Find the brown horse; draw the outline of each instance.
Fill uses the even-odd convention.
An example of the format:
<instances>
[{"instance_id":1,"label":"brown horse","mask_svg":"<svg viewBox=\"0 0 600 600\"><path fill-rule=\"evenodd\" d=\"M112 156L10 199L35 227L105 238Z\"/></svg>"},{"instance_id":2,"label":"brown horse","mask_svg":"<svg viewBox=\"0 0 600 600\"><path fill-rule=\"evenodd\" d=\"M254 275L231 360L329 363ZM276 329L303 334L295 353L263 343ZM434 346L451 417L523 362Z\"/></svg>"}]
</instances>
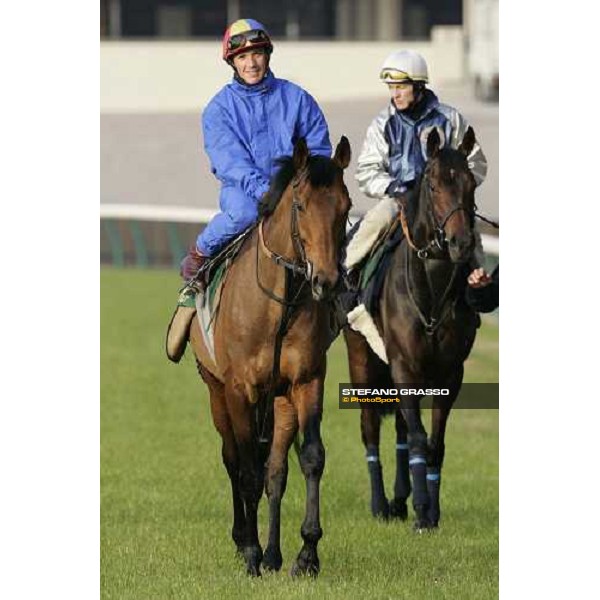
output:
<instances>
[{"instance_id":1,"label":"brown horse","mask_svg":"<svg viewBox=\"0 0 600 600\"><path fill-rule=\"evenodd\" d=\"M343 136L333 158L310 156L304 139L295 144L293 157L281 161L282 167L272 183L269 198L261 207L264 217L245 242L228 273L215 323L215 363L204 344L197 320L193 320L190 338L201 376L209 388L213 421L222 438L222 457L231 482L233 501L233 539L251 575L260 575L260 562L268 569L279 570L282 564L280 545L280 507L287 480L289 449L299 429L303 437L299 453L300 465L306 481L306 511L301 533L304 542L291 573L317 575L319 568L317 545L322 535L319 514L319 487L325 461L325 452L320 433L327 348L331 342L330 305L327 301L338 281L338 262L351 202L343 178L343 171L350 162L350 144ZM269 525L268 542L264 557L258 538L257 509L264 488L269 502Z\"/></svg>"},{"instance_id":2,"label":"brown horse","mask_svg":"<svg viewBox=\"0 0 600 600\"><path fill-rule=\"evenodd\" d=\"M361 432L366 451L371 484L371 511L374 516L385 518L389 516L407 519L406 502L411 490L409 471L412 476L413 500L417 529L437 527L440 519L439 496L446 424L452 406L462 386L463 365L473 345L480 318L464 301L468 263L474 250L475 182L466 160L475 142L473 130L469 127L458 149L440 148L440 137L435 129L428 135L426 168L410 205L404 204L401 212L404 237L395 249L386 275L376 320L385 343L389 366L374 354L362 336L350 330L345 331L351 379L359 387L393 388L402 385L449 388L449 395L433 396L432 433L429 442L420 415L420 396L404 396L396 411L396 476L393 500L388 504L385 493L379 456L380 426L385 411L369 408L361 409Z\"/></svg>"}]
</instances>

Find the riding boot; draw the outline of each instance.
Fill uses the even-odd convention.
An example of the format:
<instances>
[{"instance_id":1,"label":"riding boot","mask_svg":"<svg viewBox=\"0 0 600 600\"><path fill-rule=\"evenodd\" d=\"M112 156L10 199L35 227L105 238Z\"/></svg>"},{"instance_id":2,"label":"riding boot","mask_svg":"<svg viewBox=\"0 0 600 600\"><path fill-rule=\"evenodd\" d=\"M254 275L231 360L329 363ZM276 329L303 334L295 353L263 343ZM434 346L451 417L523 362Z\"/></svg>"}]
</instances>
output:
<instances>
[{"instance_id":1,"label":"riding boot","mask_svg":"<svg viewBox=\"0 0 600 600\"><path fill-rule=\"evenodd\" d=\"M204 292L204 285L199 280L186 285L181 291L178 300L176 309L172 317L168 327L166 339L166 350L167 356L172 362L177 363L181 360L186 348L189 335L190 326L193 318L196 312L196 299L198 294Z\"/></svg>"},{"instance_id":2,"label":"riding boot","mask_svg":"<svg viewBox=\"0 0 600 600\"><path fill-rule=\"evenodd\" d=\"M169 324L166 339L166 354L171 361L178 363L183 355L188 341L190 326L196 310L196 299L197 293L204 292L205 282L204 275L201 270L209 258L201 254L196 247L192 246L182 261L180 273L186 282L180 293L176 309Z\"/></svg>"}]
</instances>

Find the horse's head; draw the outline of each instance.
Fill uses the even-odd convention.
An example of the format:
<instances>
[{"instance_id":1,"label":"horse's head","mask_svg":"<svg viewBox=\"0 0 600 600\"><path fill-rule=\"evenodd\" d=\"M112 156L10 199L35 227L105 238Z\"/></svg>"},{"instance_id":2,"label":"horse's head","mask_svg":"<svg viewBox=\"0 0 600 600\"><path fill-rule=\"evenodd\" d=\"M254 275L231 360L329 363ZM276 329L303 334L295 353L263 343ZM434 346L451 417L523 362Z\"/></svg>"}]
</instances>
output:
<instances>
[{"instance_id":1,"label":"horse's head","mask_svg":"<svg viewBox=\"0 0 600 600\"><path fill-rule=\"evenodd\" d=\"M475 208L474 193L476 185L474 177L468 166L467 157L471 152L475 144L474 130L469 126L458 149L440 148L441 142L437 130L433 129L428 136L426 149L428 161L421 183L419 206L422 222L427 222L428 236L433 236L440 250L447 250L450 258L454 262L466 262L470 257L474 248L474 237L473 233Z\"/></svg>"},{"instance_id":2,"label":"horse's head","mask_svg":"<svg viewBox=\"0 0 600 600\"><path fill-rule=\"evenodd\" d=\"M350 145L347 138L342 136L332 159L319 156L310 156L306 143L302 138L295 145L293 155L294 177L292 181L292 237L297 255L306 264L307 278L310 282L314 299L320 300L329 296L337 284L339 276L339 255L344 240L346 223L351 204L349 194L343 180L343 170L350 164L351 152Z\"/></svg>"}]
</instances>

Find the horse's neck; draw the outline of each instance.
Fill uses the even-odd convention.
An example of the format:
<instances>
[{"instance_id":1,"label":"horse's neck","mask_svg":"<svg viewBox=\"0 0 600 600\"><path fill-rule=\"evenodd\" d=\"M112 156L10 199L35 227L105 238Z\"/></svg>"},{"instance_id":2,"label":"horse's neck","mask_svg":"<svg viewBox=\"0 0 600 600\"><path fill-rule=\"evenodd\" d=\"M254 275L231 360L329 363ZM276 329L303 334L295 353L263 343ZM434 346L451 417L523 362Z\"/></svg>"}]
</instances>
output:
<instances>
[{"instance_id":1,"label":"horse's neck","mask_svg":"<svg viewBox=\"0 0 600 600\"><path fill-rule=\"evenodd\" d=\"M426 190L427 184L424 180L420 187L418 198L418 205L415 218L412 227L412 235L414 243L417 247L422 248L426 246L432 238L434 233L428 212L429 210L429 198Z\"/></svg>"},{"instance_id":2,"label":"horse's neck","mask_svg":"<svg viewBox=\"0 0 600 600\"><path fill-rule=\"evenodd\" d=\"M289 186L284 193L280 201L270 217L265 221L264 232L266 244L270 250L291 260L294 258L294 250L291 233L291 213L292 193Z\"/></svg>"}]
</instances>

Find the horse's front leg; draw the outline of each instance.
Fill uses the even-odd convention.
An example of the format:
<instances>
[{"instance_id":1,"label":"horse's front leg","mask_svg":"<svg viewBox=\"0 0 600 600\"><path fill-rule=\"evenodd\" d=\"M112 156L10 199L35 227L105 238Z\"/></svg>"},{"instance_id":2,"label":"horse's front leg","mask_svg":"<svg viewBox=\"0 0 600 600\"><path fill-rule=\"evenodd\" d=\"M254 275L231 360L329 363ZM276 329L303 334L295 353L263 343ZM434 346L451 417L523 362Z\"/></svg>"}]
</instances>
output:
<instances>
[{"instance_id":1,"label":"horse's front leg","mask_svg":"<svg viewBox=\"0 0 600 600\"><path fill-rule=\"evenodd\" d=\"M394 488L394 497L390 502L390 517L402 520L406 520L408 516L407 501L411 491L409 463L409 447L407 441L407 427L400 406L396 410L396 472Z\"/></svg>"},{"instance_id":2,"label":"horse's front leg","mask_svg":"<svg viewBox=\"0 0 600 600\"><path fill-rule=\"evenodd\" d=\"M417 531L429 528L430 524L428 519L429 497L426 480L427 460L428 450L427 435L421 419L420 398L412 395L408 395L403 397L400 407L407 428L408 458L409 467L412 478L413 505L416 515L414 526ZM418 379L401 359L397 358L392 360L392 373L394 380L398 385L418 383Z\"/></svg>"},{"instance_id":3,"label":"horse's front leg","mask_svg":"<svg viewBox=\"0 0 600 600\"><path fill-rule=\"evenodd\" d=\"M371 511L373 516L385 519L389 516L390 509L386 497L379 451L380 441L380 432L382 417L381 412L372 407L362 407L360 417L361 437L365 448L367 464L371 487ZM384 363L374 354L363 336L346 328L344 334L348 350L349 368L352 383L358 387L372 384L376 387L393 387L388 366Z\"/></svg>"},{"instance_id":4,"label":"horse's front leg","mask_svg":"<svg viewBox=\"0 0 600 600\"><path fill-rule=\"evenodd\" d=\"M320 426L322 412L324 375L321 375L306 383L297 383L292 386L291 399L298 413L300 430L303 435L303 439L300 451L300 465L306 481L306 507L305 516L301 529L301 533L304 543L302 548L291 571L292 576L304 574L314 576L318 574L320 565L317 550L317 546L322 534L319 511L319 486L325 463L325 450L321 439Z\"/></svg>"},{"instance_id":5,"label":"horse's front leg","mask_svg":"<svg viewBox=\"0 0 600 600\"><path fill-rule=\"evenodd\" d=\"M258 536L257 517L258 504L262 495L264 483L264 468L261 468L258 443L254 425L254 413L244 393L231 382L233 378L229 377L226 387L226 402L238 451L240 466L239 474L240 482L240 492L244 502L246 520L241 550L246 562L248 575L260 576L260 564L263 556Z\"/></svg>"},{"instance_id":6,"label":"horse's front leg","mask_svg":"<svg viewBox=\"0 0 600 600\"><path fill-rule=\"evenodd\" d=\"M274 401L274 413L275 417L273 439L268 460L265 486L269 504L269 529L268 542L263 559L263 566L269 570L278 571L282 565L282 556L280 546L280 517L281 503L286 487L288 472L288 452L298 429L298 422L296 410L286 397L277 397Z\"/></svg>"},{"instance_id":7,"label":"horse's front leg","mask_svg":"<svg viewBox=\"0 0 600 600\"><path fill-rule=\"evenodd\" d=\"M381 414L375 407L361 407L361 436L366 452L366 457L371 486L371 511L373 516L377 518L387 519L389 515L389 506L386 497L381 464L379 454L381 419Z\"/></svg>"},{"instance_id":8,"label":"horse's front leg","mask_svg":"<svg viewBox=\"0 0 600 600\"><path fill-rule=\"evenodd\" d=\"M414 527L417 531L430 528L428 514L430 502L426 476L427 470L427 460L428 452L427 435L421 419L420 398L408 396L402 409L402 414L407 424L408 430L407 438L409 449L409 457L408 461L412 482L413 506L416 516Z\"/></svg>"},{"instance_id":9,"label":"horse's front leg","mask_svg":"<svg viewBox=\"0 0 600 600\"><path fill-rule=\"evenodd\" d=\"M427 484L430 504L428 514L428 518L432 527L437 527L441 516L440 503L441 474L445 452L445 434L447 421L453 404L461 388L464 370L461 365L448 386L451 393L447 396L435 396L432 411L432 423L431 436L429 442L429 453L427 467Z\"/></svg>"}]
</instances>

